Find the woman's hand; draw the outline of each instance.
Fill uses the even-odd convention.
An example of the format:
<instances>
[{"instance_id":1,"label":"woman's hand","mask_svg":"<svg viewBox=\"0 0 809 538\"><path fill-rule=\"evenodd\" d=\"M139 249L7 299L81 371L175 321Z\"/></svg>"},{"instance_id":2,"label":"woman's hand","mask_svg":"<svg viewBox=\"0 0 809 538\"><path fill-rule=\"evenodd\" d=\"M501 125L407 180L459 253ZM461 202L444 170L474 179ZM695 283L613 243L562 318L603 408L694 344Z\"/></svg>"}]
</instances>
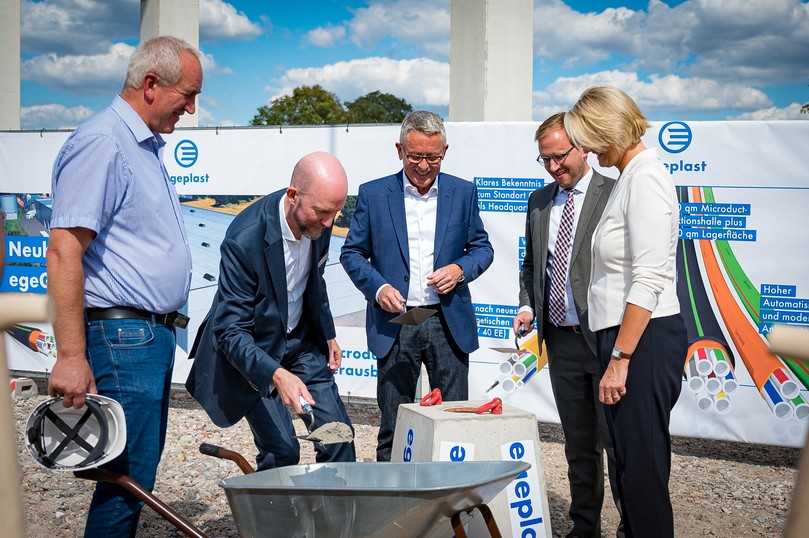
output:
<instances>
[{"instance_id":1,"label":"woman's hand","mask_svg":"<svg viewBox=\"0 0 809 538\"><path fill-rule=\"evenodd\" d=\"M626 393L626 382L630 360L626 359L611 359L599 385L599 399L603 404L610 405L617 404Z\"/></svg>"}]
</instances>

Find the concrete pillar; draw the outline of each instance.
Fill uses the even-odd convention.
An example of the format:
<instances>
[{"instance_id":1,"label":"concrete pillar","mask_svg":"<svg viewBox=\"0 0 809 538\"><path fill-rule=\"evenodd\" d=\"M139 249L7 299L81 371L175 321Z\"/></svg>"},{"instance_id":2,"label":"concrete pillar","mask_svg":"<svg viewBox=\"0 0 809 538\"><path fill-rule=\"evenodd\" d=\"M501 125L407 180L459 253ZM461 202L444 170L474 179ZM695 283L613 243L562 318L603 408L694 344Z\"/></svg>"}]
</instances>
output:
<instances>
[{"instance_id":1,"label":"concrete pillar","mask_svg":"<svg viewBox=\"0 0 809 538\"><path fill-rule=\"evenodd\" d=\"M140 38L142 42L157 36L168 35L180 38L199 48L199 0L141 0L140 23ZM190 115L185 113L177 124L177 127L197 127L199 114Z\"/></svg>"},{"instance_id":2,"label":"concrete pillar","mask_svg":"<svg viewBox=\"0 0 809 538\"><path fill-rule=\"evenodd\" d=\"M21 76L20 72L21 58L20 38L21 34L21 0L1 0L0 5L0 130L20 130L20 90Z\"/></svg>"},{"instance_id":3,"label":"concrete pillar","mask_svg":"<svg viewBox=\"0 0 809 538\"><path fill-rule=\"evenodd\" d=\"M451 121L528 121L532 119L533 59L533 0L452 0L451 9L450 99L449 116Z\"/></svg>"}]
</instances>

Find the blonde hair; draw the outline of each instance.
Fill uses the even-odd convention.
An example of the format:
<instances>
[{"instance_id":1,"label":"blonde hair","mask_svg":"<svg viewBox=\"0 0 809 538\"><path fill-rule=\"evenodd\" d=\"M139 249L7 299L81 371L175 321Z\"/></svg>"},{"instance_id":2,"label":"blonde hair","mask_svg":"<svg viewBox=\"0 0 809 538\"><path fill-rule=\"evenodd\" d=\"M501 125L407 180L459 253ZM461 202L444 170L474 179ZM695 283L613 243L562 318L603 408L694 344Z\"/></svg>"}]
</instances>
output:
<instances>
[{"instance_id":1,"label":"blonde hair","mask_svg":"<svg viewBox=\"0 0 809 538\"><path fill-rule=\"evenodd\" d=\"M564 118L564 126L573 144L598 153L605 153L612 147L621 152L638 143L650 124L631 97L619 89L609 86L587 88Z\"/></svg>"},{"instance_id":2,"label":"blonde hair","mask_svg":"<svg viewBox=\"0 0 809 538\"><path fill-rule=\"evenodd\" d=\"M534 141L537 142L552 130L560 129L564 129L564 119L565 113L561 112L553 115L544 120L535 132Z\"/></svg>"}]
</instances>

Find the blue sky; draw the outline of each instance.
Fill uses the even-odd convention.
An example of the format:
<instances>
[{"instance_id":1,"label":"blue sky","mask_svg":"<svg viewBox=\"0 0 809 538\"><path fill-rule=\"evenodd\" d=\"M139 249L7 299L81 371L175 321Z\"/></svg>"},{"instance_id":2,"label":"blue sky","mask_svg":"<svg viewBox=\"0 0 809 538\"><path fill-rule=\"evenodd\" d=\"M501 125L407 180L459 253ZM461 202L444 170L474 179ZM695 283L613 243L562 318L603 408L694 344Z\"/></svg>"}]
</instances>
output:
<instances>
[{"instance_id":1,"label":"blue sky","mask_svg":"<svg viewBox=\"0 0 809 538\"><path fill-rule=\"evenodd\" d=\"M651 119L809 119L809 115L799 113L800 104L809 101L809 2L797 0L606 0L534 0L534 120L570 106L583 89L594 84L615 84L632 95ZM377 89L403 97L415 107L433 109L446 117L449 97L449 0L352 0L346 1L200 0L200 45L205 57L205 80L200 113L200 125L246 125L258 107L302 84L320 84L344 101ZM22 0L22 124L25 129L71 127L108 104L119 89L129 56L137 44L140 0Z\"/></svg>"}]
</instances>

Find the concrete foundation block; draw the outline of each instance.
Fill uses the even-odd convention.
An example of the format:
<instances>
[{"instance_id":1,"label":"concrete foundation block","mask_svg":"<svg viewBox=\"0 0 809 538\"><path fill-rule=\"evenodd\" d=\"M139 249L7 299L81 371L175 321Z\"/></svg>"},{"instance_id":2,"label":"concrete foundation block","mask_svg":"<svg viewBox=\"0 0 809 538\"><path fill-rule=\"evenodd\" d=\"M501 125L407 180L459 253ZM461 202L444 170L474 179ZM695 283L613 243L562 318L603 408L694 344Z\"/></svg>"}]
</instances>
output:
<instances>
[{"instance_id":1,"label":"concrete foundation block","mask_svg":"<svg viewBox=\"0 0 809 538\"><path fill-rule=\"evenodd\" d=\"M504 404L502 415L458 413L444 411L452 407L478 407L485 401L466 401L462 402L448 402L427 408L414 404L400 405L398 412L391 461L400 462L521 460L532 464L531 469L514 479L489 505L504 537L525 538L551 537L551 523L536 418L532 413ZM490 537L480 516L476 513L463 518L469 537Z\"/></svg>"}]
</instances>

